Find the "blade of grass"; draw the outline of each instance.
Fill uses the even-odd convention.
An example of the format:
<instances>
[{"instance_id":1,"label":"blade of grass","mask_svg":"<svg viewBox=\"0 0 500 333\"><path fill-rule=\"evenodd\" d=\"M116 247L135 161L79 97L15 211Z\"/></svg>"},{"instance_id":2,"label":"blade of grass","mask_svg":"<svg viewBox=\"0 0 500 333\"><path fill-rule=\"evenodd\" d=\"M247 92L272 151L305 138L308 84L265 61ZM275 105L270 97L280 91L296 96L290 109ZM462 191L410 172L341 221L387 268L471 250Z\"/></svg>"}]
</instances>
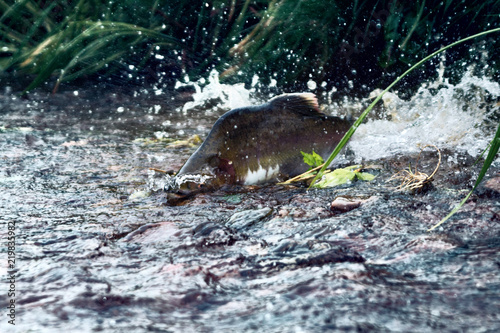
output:
<instances>
[{"instance_id":1,"label":"blade of grass","mask_svg":"<svg viewBox=\"0 0 500 333\"><path fill-rule=\"evenodd\" d=\"M91 63L90 65L83 68L68 75L65 75L65 70L62 70L59 78L58 78L53 90L53 94L57 91L59 86L61 82L65 81L69 81L84 75L90 73L94 72L102 68L107 64L121 57L126 51L120 51L109 56L95 63Z\"/></svg>"},{"instance_id":2,"label":"blade of grass","mask_svg":"<svg viewBox=\"0 0 500 333\"><path fill-rule=\"evenodd\" d=\"M490 144L490 148L487 156L483 165L473 188L463 200L444 218L438 223L432 227L426 231L431 231L435 229L441 225L445 222L459 210L465 203L469 198L480 183L494 160L497 153L498 153L500 146L500 122L498 128L494 137Z\"/></svg>"},{"instance_id":3,"label":"blade of grass","mask_svg":"<svg viewBox=\"0 0 500 333\"><path fill-rule=\"evenodd\" d=\"M383 96L389 90L404 77L430 59L448 49L452 47L473 39L495 32L500 32L500 28L497 28L488 30L462 39L450 44L434 52L421 60L411 67L400 76L399 76L381 93L377 97L363 112L350 128L330 155L324 165L310 184L309 189L317 181L319 177L331 163L355 132L367 115Z\"/></svg>"},{"instance_id":4,"label":"blade of grass","mask_svg":"<svg viewBox=\"0 0 500 333\"><path fill-rule=\"evenodd\" d=\"M62 30L55 35L51 36L54 46L46 50L44 57L48 60L43 66L34 80L25 90L24 93L39 85L52 75L56 70L62 69L55 87L67 77L75 78L82 75L95 71L106 65L107 61L112 61L118 58L117 54L123 55L124 51L121 47L114 50L110 49L109 45L115 40L123 38L135 38L127 45L135 45L148 39L159 40L172 45L178 42L172 37L165 35L160 32L150 29L139 27L132 24L115 22L93 22L79 21L69 23L68 29ZM104 60L96 59L93 66L84 66L88 69L75 71L80 75L74 75L70 71L77 66L87 61L91 58L96 58L105 54ZM78 31L78 27L84 26L88 27L74 37L68 36L69 31ZM33 52L28 58L30 62L34 62L37 53ZM70 38L70 42L59 42ZM82 44L87 46L82 48ZM111 54L104 53L111 52Z\"/></svg>"},{"instance_id":5,"label":"blade of grass","mask_svg":"<svg viewBox=\"0 0 500 333\"><path fill-rule=\"evenodd\" d=\"M0 18L0 22L2 22L7 18L16 13L17 9L19 8L23 8L29 0L21 0L23 1L18 1L13 4L8 4L3 1L2 2L2 6L5 11L4 12Z\"/></svg>"},{"instance_id":6,"label":"blade of grass","mask_svg":"<svg viewBox=\"0 0 500 333\"><path fill-rule=\"evenodd\" d=\"M411 28L404 41L401 43L400 48L404 50L406 45L410 39L413 33L417 27L421 18L423 11L425 7L425 1L426 0L422 1L420 8L417 15L414 20L415 20L414 23Z\"/></svg>"}]
</instances>

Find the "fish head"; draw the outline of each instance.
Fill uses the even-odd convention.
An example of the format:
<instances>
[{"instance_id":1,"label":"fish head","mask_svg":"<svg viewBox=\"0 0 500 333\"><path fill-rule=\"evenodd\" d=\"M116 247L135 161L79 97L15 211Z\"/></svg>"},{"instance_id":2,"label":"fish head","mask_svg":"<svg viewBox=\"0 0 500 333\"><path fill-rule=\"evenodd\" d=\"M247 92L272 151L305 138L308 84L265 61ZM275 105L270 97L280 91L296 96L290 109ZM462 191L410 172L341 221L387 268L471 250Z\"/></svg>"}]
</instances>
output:
<instances>
[{"instance_id":1,"label":"fish head","mask_svg":"<svg viewBox=\"0 0 500 333\"><path fill-rule=\"evenodd\" d=\"M172 203L187 199L196 194L213 190L222 186L223 184L234 183L235 176L235 172L232 161L214 155L208 156L193 155L188 161L178 174L170 179L165 185L164 190L167 194L168 201Z\"/></svg>"},{"instance_id":2,"label":"fish head","mask_svg":"<svg viewBox=\"0 0 500 333\"><path fill-rule=\"evenodd\" d=\"M210 179L214 178L209 175L178 175L173 177L165 184L164 189L166 193L167 199L170 204L174 204L191 197L198 193L201 193L209 190L211 185Z\"/></svg>"}]
</instances>

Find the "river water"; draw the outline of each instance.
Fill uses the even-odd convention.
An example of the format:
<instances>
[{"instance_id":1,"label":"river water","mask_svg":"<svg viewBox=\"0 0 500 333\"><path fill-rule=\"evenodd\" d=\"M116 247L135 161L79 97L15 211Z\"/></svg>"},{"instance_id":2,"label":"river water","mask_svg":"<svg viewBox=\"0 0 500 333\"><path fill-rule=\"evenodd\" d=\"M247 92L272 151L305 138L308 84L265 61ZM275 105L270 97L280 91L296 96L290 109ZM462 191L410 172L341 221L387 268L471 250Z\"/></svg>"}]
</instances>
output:
<instances>
[{"instance_id":1,"label":"river water","mask_svg":"<svg viewBox=\"0 0 500 333\"><path fill-rule=\"evenodd\" d=\"M497 161L490 170L483 184L458 214L435 232L426 232L452 209L472 187L481 165L473 164L492 136L498 120L498 84L467 74L460 83L424 87L408 102L389 94L376 114L358 130L349 147L336 164L343 166L362 162L379 166L369 171L378 176L371 182L354 182L335 188L309 191L301 187L284 186L234 187L197 195L177 206L168 205L161 187L165 176L149 168L177 171L196 148L194 134L204 138L219 115L233 107L258 102L250 88L222 85L215 78L203 89L198 86L195 95L173 91L68 88L54 95L34 91L23 99L8 89L0 92L0 234L2 241L0 332L320 332L324 331L357 332L497 332L500 328L500 168ZM432 186L420 194L393 191L397 183L387 181L395 172L414 164L422 145L436 144L444 157ZM320 97L327 113L357 116L369 100L334 100L329 92ZM421 170L431 173L437 162L436 151L425 149L420 159ZM15 225L15 266L8 267L8 225ZM356 202L350 211L331 210L331 202L339 198ZM15 302L15 327L10 322L8 304ZM4 279L14 274L14 282ZM10 289L16 294L6 297Z\"/></svg>"}]
</instances>

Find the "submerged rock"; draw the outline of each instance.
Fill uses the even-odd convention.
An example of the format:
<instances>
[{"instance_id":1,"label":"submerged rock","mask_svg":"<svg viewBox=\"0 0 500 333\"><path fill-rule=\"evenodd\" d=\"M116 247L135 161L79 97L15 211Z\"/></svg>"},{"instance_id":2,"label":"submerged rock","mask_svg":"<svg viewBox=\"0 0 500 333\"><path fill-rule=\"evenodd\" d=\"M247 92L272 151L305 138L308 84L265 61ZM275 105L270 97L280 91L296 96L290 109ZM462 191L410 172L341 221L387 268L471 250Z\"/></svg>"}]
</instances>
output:
<instances>
[{"instance_id":1,"label":"submerged rock","mask_svg":"<svg viewBox=\"0 0 500 333\"><path fill-rule=\"evenodd\" d=\"M226 224L231 227L237 229L243 229L250 226L255 223L267 216L272 212L272 208L266 207L261 209L255 210L248 210L236 213L232 216Z\"/></svg>"}]
</instances>

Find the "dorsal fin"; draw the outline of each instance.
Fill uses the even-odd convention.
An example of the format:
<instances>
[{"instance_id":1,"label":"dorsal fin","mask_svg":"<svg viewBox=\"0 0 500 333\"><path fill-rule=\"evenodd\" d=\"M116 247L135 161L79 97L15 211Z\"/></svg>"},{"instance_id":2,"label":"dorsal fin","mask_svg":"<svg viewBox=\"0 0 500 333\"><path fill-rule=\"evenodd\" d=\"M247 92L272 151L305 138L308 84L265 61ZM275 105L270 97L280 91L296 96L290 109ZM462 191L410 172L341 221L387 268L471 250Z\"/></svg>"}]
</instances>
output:
<instances>
[{"instance_id":1,"label":"dorsal fin","mask_svg":"<svg viewBox=\"0 0 500 333\"><path fill-rule=\"evenodd\" d=\"M280 95L271 99L269 103L273 109L282 109L287 110L301 114L307 116L317 116L322 114L319 109L318 102L316 96L312 93L292 93Z\"/></svg>"}]
</instances>

